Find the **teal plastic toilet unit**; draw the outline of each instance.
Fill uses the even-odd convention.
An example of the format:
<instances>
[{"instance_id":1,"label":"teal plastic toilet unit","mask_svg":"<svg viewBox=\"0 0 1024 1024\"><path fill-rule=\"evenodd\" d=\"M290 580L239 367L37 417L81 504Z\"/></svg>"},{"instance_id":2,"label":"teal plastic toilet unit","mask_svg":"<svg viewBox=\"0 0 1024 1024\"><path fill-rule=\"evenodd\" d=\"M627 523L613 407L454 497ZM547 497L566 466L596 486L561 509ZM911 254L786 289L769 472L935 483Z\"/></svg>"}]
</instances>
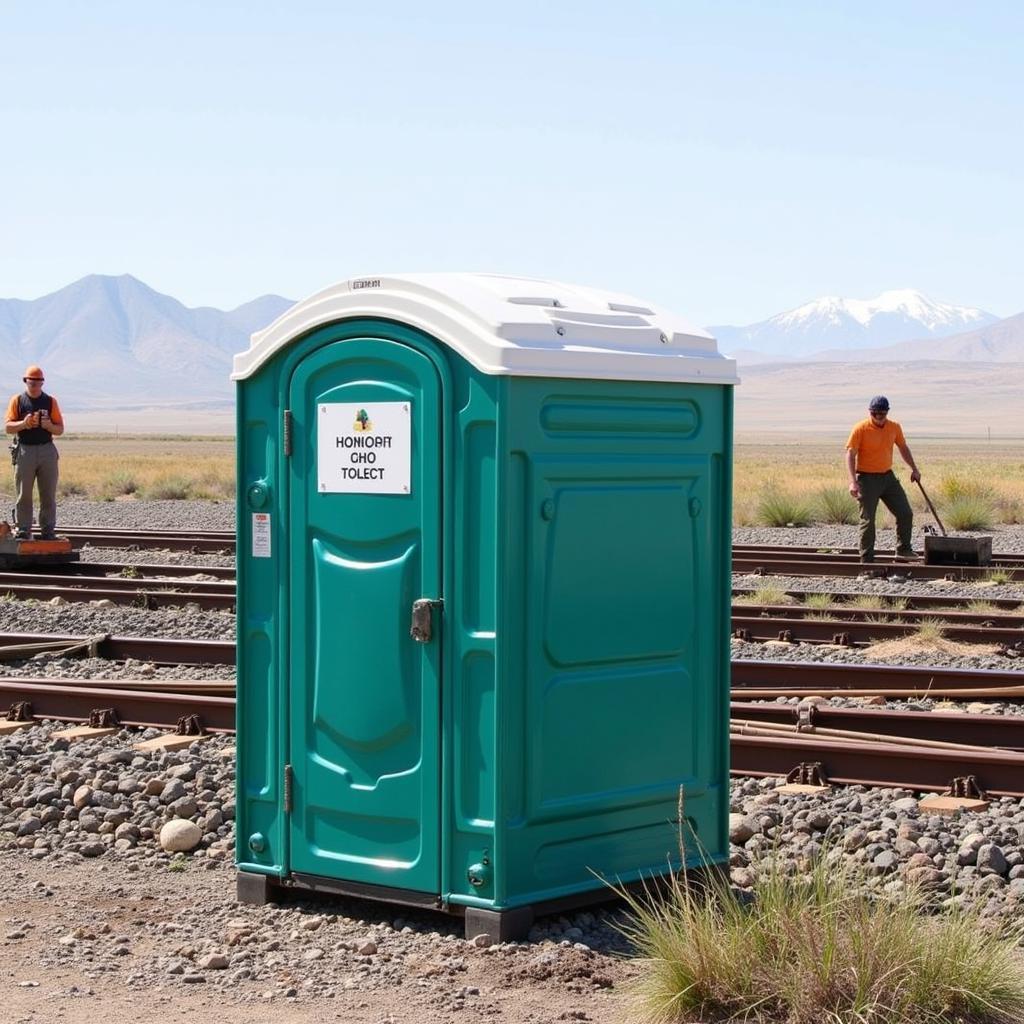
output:
<instances>
[{"instance_id":1,"label":"teal plastic toilet unit","mask_svg":"<svg viewBox=\"0 0 1024 1024\"><path fill-rule=\"evenodd\" d=\"M627 883L680 866L679 832L692 832L687 861L727 859L732 388L737 371L707 333L633 298L549 281L471 274L426 274L351 279L297 304L236 355L238 464L237 864L240 899L265 900L290 887L368 896L465 914L468 934L522 935L536 912L607 896L607 882Z\"/></svg>"}]
</instances>

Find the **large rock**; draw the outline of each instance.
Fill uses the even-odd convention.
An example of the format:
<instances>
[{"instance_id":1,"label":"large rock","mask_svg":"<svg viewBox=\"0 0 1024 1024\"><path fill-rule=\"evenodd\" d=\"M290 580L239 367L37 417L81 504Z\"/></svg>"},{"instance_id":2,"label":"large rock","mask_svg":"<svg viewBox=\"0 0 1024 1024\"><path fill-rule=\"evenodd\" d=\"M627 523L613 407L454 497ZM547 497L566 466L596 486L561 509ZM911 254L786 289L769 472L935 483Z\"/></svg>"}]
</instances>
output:
<instances>
[{"instance_id":1,"label":"large rock","mask_svg":"<svg viewBox=\"0 0 1024 1024\"><path fill-rule=\"evenodd\" d=\"M747 816L742 814L734 813L729 814L729 838L732 843L742 846L755 834L755 828Z\"/></svg>"},{"instance_id":2,"label":"large rock","mask_svg":"<svg viewBox=\"0 0 1024 1024\"><path fill-rule=\"evenodd\" d=\"M1002 875L1007 873L1008 867L1004 854L1000 846L993 844L985 844L978 849L976 863L979 870L983 875L992 874Z\"/></svg>"},{"instance_id":3,"label":"large rock","mask_svg":"<svg viewBox=\"0 0 1024 1024\"><path fill-rule=\"evenodd\" d=\"M202 838L202 831L197 825L188 820L179 818L167 822L161 829L159 836L160 845L166 852L187 852L193 850L200 842Z\"/></svg>"}]
</instances>

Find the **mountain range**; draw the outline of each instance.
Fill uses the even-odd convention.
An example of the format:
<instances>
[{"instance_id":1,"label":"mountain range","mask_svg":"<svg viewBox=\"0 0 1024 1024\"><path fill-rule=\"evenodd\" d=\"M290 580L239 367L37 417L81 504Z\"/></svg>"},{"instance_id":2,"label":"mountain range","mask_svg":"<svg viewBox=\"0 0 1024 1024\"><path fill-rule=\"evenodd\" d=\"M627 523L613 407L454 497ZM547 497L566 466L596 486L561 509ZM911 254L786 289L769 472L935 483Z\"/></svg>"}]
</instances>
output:
<instances>
[{"instance_id":1,"label":"mountain range","mask_svg":"<svg viewBox=\"0 0 1024 1024\"><path fill-rule=\"evenodd\" d=\"M998 322L998 318L984 310L936 302L916 290L889 290L870 300L824 297L756 323L741 327L725 325L708 328L718 340L720 348L738 357L742 363L763 362L768 357L787 359L804 358L826 351L845 353L846 357L863 351L913 340L930 340L982 329Z\"/></svg>"},{"instance_id":2,"label":"mountain range","mask_svg":"<svg viewBox=\"0 0 1024 1024\"><path fill-rule=\"evenodd\" d=\"M227 312L210 307L190 308L133 277L91 275L37 300L0 299L0 357L12 370L7 381L11 392L17 389L21 368L32 362L45 367L48 391L57 394L66 408L87 411L189 408L231 410L234 388L229 379L232 355L248 348L250 334L268 325L294 303L279 295L265 295ZM710 326L721 351L737 357L749 387L738 389L738 410L762 404L753 398L763 380L765 404L774 401L772 380L792 394L792 374L771 374L772 366L806 367L814 391L824 394L837 373L858 376L855 366L871 364L883 381L889 365L932 367L931 374L948 379L950 364L1024 364L1024 312L1001 320L981 309L938 303L913 290L888 291L871 300L823 298L749 326Z\"/></svg>"},{"instance_id":3,"label":"mountain range","mask_svg":"<svg viewBox=\"0 0 1024 1024\"><path fill-rule=\"evenodd\" d=\"M0 299L0 358L19 375L26 364L39 363L47 374L47 391L57 394L66 408L94 409L165 405L207 407L233 402L233 387L228 379L233 354L248 348L250 334L270 323L294 303L278 295L265 295L227 312L209 307L190 308L129 275L112 276L90 275L38 300ZM12 374L8 385L15 391L18 378Z\"/></svg>"}]
</instances>

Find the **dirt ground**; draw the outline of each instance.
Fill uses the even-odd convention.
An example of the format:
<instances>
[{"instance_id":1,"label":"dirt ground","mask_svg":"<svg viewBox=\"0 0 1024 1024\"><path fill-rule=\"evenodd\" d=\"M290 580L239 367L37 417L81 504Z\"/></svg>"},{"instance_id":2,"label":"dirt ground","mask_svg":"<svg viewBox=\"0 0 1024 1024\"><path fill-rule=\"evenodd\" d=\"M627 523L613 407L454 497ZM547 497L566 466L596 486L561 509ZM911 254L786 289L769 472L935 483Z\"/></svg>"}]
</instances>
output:
<instances>
[{"instance_id":1,"label":"dirt ground","mask_svg":"<svg viewBox=\"0 0 1024 1024\"><path fill-rule=\"evenodd\" d=\"M7 850L1 857L6 891L0 912L0 1019L6 1024L102 1020L108 1024L160 1023L207 1018L228 1024L257 1021L294 1022L342 1021L353 1024L399 1024L483 1019L514 1024L583 1021L608 1024L634 1020L626 992L638 966L621 957L547 944L483 949L451 938L434 946L435 952L425 954L422 934L403 945L399 934L380 968L388 973L374 980L372 967L354 989L311 994L283 967L274 977L273 960L261 952L263 965L271 966L271 977L227 983L229 971L206 972L200 984L195 970L173 976L165 967L182 950L183 934L198 947L230 917L235 927L243 917L253 929L264 929L275 920L273 908L241 907L234 902L234 873L228 868L183 873L131 871L115 859L60 866ZM361 915L360 926L390 921L396 911L361 902L348 912ZM283 946L301 941L278 914L276 926ZM441 931L453 932L447 919L437 916Z\"/></svg>"}]
</instances>

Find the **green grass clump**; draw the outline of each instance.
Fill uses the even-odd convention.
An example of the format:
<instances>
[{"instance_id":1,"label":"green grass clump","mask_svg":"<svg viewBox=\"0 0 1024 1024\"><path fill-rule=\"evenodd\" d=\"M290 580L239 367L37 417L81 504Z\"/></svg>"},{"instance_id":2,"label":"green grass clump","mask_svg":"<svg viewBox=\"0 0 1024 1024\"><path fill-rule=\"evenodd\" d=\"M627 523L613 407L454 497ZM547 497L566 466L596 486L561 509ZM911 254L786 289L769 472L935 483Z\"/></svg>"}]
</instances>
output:
<instances>
[{"instance_id":1,"label":"green grass clump","mask_svg":"<svg viewBox=\"0 0 1024 1024\"><path fill-rule=\"evenodd\" d=\"M911 636L916 641L920 643L935 643L944 638L948 623L938 618L929 617L921 619Z\"/></svg>"},{"instance_id":2,"label":"green grass clump","mask_svg":"<svg viewBox=\"0 0 1024 1024\"><path fill-rule=\"evenodd\" d=\"M955 530L983 530L992 528L996 518L996 510L993 500L980 496L963 495L947 502L941 515L946 526Z\"/></svg>"},{"instance_id":3,"label":"green grass clump","mask_svg":"<svg viewBox=\"0 0 1024 1024\"><path fill-rule=\"evenodd\" d=\"M833 596L827 593L806 593L803 597L803 606L809 609L820 610L826 610L835 607L836 602Z\"/></svg>"},{"instance_id":4,"label":"green grass clump","mask_svg":"<svg viewBox=\"0 0 1024 1024\"><path fill-rule=\"evenodd\" d=\"M1012 576L1010 571L1005 569L992 569L979 578L977 582L984 582L999 585L1003 585L1012 582Z\"/></svg>"},{"instance_id":5,"label":"green grass clump","mask_svg":"<svg viewBox=\"0 0 1024 1024\"><path fill-rule=\"evenodd\" d=\"M192 484L188 479L178 476L160 476L146 488L144 496L147 498L165 500L184 500L190 498L192 491Z\"/></svg>"},{"instance_id":6,"label":"green grass clump","mask_svg":"<svg viewBox=\"0 0 1024 1024\"><path fill-rule=\"evenodd\" d=\"M665 899L627 896L633 916L622 928L644 962L642 975L633 992L638 1018L656 1024L717 1024L729 1021L768 1024L1004 1024L1024 1018L1024 964L1013 937L1000 937L983 927L977 912L959 909L931 915L928 897L913 888L890 897L866 894L866 877L855 868L822 856L807 875L791 877L773 860L759 871L750 902L740 900L722 878L700 887L678 879Z\"/></svg>"},{"instance_id":7,"label":"green grass clump","mask_svg":"<svg viewBox=\"0 0 1024 1024\"><path fill-rule=\"evenodd\" d=\"M816 495L816 508L818 519L824 523L849 525L857 522L859 518L859 509L857 503L845 488L837 486L821 488Z\"/></svg>"},{"instance_id":8,"label":"green grass clump","mask_svg":"<svg viewBox=\"0 0 1024 1024\"><path fill-rule=\"evenodd\" d=\"M756 514L758 522L764 525L777 527L796 526L806 526L814 522L814 510L812 504L804 498L794 496L773 485L769 485L761 492L756 507Z\"/></svg>"}]
</instances>

